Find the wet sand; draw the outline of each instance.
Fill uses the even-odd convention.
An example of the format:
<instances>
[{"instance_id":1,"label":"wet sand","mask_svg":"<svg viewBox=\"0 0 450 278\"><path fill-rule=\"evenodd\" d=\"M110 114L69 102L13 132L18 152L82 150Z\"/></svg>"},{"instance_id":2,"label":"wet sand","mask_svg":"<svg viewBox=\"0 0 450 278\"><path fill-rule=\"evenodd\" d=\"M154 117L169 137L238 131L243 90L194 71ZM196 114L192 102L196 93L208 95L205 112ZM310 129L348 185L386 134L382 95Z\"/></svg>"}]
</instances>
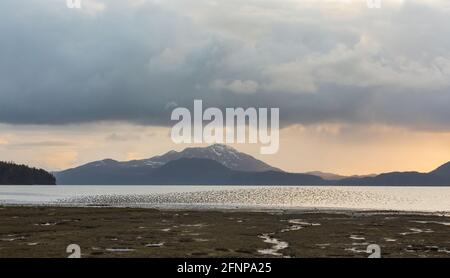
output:
<instances>
[{"instance_id":1,"label":"wet sand","mask_svg":"<svg viewBox=\"0 0 450 278\"><path fill-rule=\"evenodd\" d=\"M232 210L223 211L203 210L167 210L120 208L77 208L55 207L8 207L0 207L0 257L54 257L58 258L67 257L66 248L69 244L78 244L81 248L82 257L223 257L231 258L248 257L368 257L367 246L371 244L379 244L382 257L450 257L450 217L428 214L408 214L396 212L370 213L366 212L284 211L263 211L259 212Z\"/></svg>"}]
</instances>

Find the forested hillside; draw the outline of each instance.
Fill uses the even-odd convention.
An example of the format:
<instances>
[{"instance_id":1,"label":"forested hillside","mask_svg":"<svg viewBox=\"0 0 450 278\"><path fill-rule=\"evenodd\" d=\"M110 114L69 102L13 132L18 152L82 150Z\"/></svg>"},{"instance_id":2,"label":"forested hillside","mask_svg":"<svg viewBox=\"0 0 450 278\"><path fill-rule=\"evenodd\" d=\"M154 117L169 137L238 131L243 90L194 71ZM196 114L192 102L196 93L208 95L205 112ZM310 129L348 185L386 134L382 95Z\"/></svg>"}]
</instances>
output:
<instances>
[{"instance_id":1,"label":"forested hillside","mask_svg":"<svg viewBox=\"0 0 450 278\"><path fill-rule=\"evenodd\" d=\"M54 176L43 169L31 168L25 165L18 165L14 163L8 162L0 162L0 185L55 185L56 182Z\"/></svg>"}]
</instances>

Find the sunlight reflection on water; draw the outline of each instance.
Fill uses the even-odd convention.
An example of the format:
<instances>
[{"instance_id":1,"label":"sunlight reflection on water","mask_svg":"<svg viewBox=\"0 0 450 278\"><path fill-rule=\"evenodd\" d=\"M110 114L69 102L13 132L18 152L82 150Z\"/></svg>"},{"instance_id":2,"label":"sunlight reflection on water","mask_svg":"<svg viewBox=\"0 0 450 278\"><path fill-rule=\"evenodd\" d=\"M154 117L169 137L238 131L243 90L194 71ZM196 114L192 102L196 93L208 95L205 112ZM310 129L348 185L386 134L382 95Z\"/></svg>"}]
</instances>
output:
<instances>
[{"instance_id":1,"label":"sunlight reflection on water","mask_svg":"<svg viewBox=\"0 0 450 278\"><path fill-rule=\"evenodd\" d=\"M450 212L450 187L373 187L337 186L272 186L268 187L258 186L241 187L237 186L0 186L0 204L32 204L49 205L53 204L64 205L90 206L95 205L145 207L169 207L229 208L323 208L362 209L420 211L441 211Z\"/></svg>"}]
</instances>

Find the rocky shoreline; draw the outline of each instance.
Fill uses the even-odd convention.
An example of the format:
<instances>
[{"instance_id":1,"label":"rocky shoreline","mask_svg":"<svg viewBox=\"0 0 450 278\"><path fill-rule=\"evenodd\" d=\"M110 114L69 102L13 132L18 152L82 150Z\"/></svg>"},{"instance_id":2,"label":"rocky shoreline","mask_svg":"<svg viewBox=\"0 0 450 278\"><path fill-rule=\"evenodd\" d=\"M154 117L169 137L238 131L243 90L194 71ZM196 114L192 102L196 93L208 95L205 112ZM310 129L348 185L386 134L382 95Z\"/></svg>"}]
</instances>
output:
<instances>
[{"instance_id":1,"label":"rocky shoreline","mask_svg":"<svg viewBox=\"0 0 450 278\"><path fill-rule=\"evenodd\" d=\"M282 257L288 258L301 257L368 257L367 247L372 244L380 245L381 257L450 257L450 217L442 215L419 213L386 212L292 211L188 210L165 210L130 208L97 208L37 207L2 206L0 210L0 258L27 257L67 257L66 249L69 244L80 245L82 257L221 257L233 258Z\"/></svg>"}]
</instances>

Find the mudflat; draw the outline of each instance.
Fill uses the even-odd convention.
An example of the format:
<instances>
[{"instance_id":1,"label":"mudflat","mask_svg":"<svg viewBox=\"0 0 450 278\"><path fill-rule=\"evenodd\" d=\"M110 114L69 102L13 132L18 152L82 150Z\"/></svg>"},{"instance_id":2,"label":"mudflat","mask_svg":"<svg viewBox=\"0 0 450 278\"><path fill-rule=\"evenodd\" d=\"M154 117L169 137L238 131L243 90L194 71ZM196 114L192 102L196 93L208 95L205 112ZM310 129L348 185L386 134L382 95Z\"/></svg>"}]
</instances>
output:
<instances>
[{"instance_id":1,"label":"mudflat","mask_svg":"<svg viewBox=\"0 0 450 278\"><path fill-rule=\"evenodd\" d=\"M0 208L0 258L29 257L50 257L61 258L69 256L66 249L69 244L79 244L82 257L137 257L141 258L162 257L224 257L229 258L252 257L368 257L367 246L374 243L381 247L381 257L450 257L450 217L444 215L394 212L362 212L288 211L198 210L160 210L152 209L96 207L75 208L63 207L18 207L6 206Z\"/></svg>"}]
</instances>

